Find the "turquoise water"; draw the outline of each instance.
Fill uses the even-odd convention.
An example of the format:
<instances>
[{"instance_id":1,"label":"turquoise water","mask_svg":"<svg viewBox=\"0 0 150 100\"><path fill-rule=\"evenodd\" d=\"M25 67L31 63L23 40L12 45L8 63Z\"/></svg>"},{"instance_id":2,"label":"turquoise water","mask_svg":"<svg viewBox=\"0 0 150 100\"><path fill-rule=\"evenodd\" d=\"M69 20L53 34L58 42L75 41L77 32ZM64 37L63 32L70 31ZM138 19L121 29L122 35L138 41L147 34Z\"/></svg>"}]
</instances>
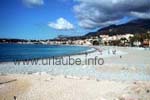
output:
<instances>
[{"instance_id":1,"label":"turquoise water","mask_svg":"<svg viewBox=\"0 0 150 100\"><path fill-rule=\"evenodd\" d=\"M89 49L90 49L89 47L73 46L64 46L56 45L58 46L54 45L39 45L35 44L37 45L29 44L0 44L0 62L11 61L17 60L21 60L37 58L46 58L55 56L59 56L75 54L80 53Z\"/></svg>"}]
</instances>

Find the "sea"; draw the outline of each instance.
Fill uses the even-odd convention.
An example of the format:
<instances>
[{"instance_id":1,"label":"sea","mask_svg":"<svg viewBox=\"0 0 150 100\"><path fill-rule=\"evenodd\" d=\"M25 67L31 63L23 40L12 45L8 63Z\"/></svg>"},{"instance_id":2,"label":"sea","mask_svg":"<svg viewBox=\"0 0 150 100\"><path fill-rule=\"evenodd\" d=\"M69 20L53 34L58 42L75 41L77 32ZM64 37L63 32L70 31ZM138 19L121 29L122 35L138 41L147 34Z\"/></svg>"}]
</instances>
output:
<instances>
[{"instance_id":1,"label":"sea","mask_svg":"<svg viewBox=\"0 0 150 100\"><path fill-rule=\"evenodd\" d=\"M0 62L4 62L20 60L25 60L37 58L47 58L55 56L55 57L58 56L70 55L83 53L83 52L88 50L91 48L84 46L74 46L58 45L51 45L35 44L0 44Z\"/></svg>"}]
</instances>

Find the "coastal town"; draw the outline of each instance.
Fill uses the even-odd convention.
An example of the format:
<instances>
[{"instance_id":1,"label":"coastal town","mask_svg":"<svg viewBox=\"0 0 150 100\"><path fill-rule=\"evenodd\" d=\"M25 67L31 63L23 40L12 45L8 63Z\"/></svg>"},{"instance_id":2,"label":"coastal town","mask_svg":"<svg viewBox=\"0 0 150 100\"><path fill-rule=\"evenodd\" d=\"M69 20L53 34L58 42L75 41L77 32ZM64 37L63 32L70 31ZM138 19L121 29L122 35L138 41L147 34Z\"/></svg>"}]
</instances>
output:
<instances>
[{"instance_id":1,"label":"coastal town","mask_svg":"<svg viewBox=\"0 0 150 100\"><path fill-rule=\"evenodd\" d=\"M129 33L121 35L111 35L113 36L107 35L98 35L85 37L85 36L68 37L64 36L58 36L58 37L54 39L44 40L29 40L13 39L0 39L0 43L9 43L26 44L36 44L59 45L83 45L87 46L92 45L97 45L114 46L128 46L145 47L150 47L150 31L146 32L148 33L135 34L131 34Z\"/></svg>"}]
</instances>

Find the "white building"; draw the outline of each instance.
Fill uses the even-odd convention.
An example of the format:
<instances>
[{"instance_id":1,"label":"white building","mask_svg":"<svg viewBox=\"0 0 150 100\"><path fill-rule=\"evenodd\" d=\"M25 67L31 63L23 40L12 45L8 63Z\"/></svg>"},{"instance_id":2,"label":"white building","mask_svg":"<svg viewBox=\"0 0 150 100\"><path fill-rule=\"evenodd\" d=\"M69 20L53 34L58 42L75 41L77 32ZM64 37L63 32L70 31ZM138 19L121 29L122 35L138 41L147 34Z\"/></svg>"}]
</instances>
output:
<instances>
[{"instance_id":1,"label":"white building","mask_svg":"<svg viewBox=\"0 0 150 100\"><path fill-rule=\"evenodd\" d=\"M124 35L115 35L111 36L107 35L100 35L100 37L101 37L103 42L106 42L116 40L120 40L121 38L125 38L129 41L131 36L132 37L135 35L131 34L126 34Z\"/></svg>"}]
</instances>

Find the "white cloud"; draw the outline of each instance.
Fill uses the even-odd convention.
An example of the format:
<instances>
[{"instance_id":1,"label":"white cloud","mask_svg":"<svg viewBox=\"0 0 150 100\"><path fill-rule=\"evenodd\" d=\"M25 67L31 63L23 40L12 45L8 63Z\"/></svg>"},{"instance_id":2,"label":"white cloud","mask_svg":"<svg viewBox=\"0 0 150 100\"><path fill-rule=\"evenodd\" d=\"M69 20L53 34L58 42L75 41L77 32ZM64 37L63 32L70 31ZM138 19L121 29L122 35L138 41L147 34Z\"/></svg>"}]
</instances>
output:
<instances>
[{"instance_id":1,"label":"white cloud","mask_svg":"<svg viewBox=\"0 0 150 100\"><path fill-rule=\"evenodd\" d=\"M102 26L106 26L112 24L118 24L119 20L120 20L127 16L127 17L144 18L150 18L150 0L73 0L77 2L78 2L74 7L74 9L76 16L79 21L79 25L84 28L94 28Z\"/></svg>"},{"instance_id":2,"label":"white cloud","mask_svg":"<svg viewBox=\"0 0 150 100\"><path fill-rule=\"evenodd\" d=\"M145 19L146 18L150 18L150 12L131 12L132 15L137 17Z\"/></svg>"},{"instance_id":3,"label":"white cloud","mask_svg":"<svg viewBox=\"0 0 150 100\"><path fill-rule=\"evenodd\" d=\"M74 29L73 23L72 25L70 22L63 18L60 18L55 21L57 22L51 22L47 25L50 27L58 30L69 30Z\"/></svg>"},{"instance_id":4,"label":"white cloud","mask_svg":"<svg viewBox=\"0 0 150 100\"><path fill-rule=\"evenodd\" d=\"M44 0L23 0L23 3L27 6L29 7L40 6L44 4Z\"/></svg>"}]
</instances>

